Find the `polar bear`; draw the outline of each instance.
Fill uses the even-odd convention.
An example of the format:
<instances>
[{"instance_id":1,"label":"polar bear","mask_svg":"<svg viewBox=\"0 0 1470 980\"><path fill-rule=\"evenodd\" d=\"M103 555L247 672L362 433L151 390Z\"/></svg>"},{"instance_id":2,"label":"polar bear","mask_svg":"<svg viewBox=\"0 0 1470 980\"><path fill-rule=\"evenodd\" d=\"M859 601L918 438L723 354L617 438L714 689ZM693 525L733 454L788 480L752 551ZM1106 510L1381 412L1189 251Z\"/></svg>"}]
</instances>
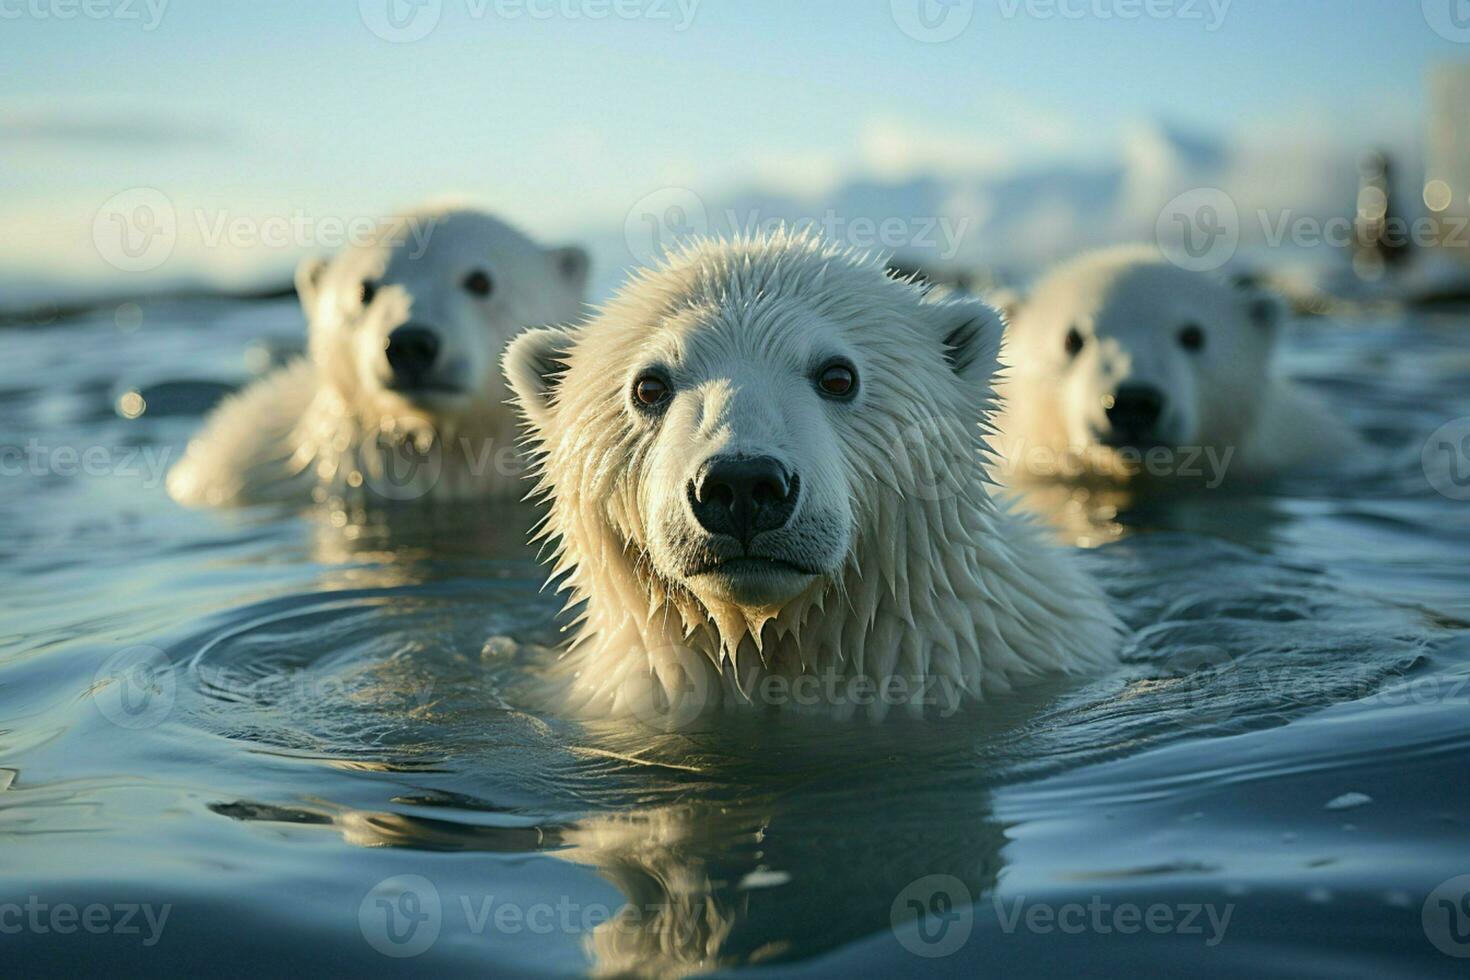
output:
<instances>
[{"instance_id":1,"label":"polar bear","mask_svg":"<svg viewBox=\"0 0 1470 980\"><path fill-rule=\"evenodd\" d=\"M1004 404L995 445L1004 460L998 471L1004 482L1023 482L1032 477L1100 478L1123 483L1136 476L1197 478L1204 486L1215 488L1227 477L1257 478L1318 467L1348 458L1359 443L1342 420L1271 368L1285 315L1277 299L1171 264L1149 246L1124 246L1087 254L1047 274L1027 297L1003 301L1009 320L1003 357L1006 378L999 386Z\"/></svg>"},{"instance_id":2,"label":"polar bear","mask_svg":"<svg viewBox=\"0 0 1470 980\"><path fill-rule=\"evenodd\" d=\"M492 215L469 209L425 208L384 223L370 241L343 251L333 262L309 258L297 270L297 288L309 327L309 355L272 372L218 407L168 478L169 492L182 503L215 505L306 501L345 497L402 499L519 496L524 472L516 446L516 422L498 366L505 344L522 327L573 320L580 311L590 263L579 247L545 249Z\"/></svg>"},{"instance_id":3,"label":"polar bear","mask_svg":"<svg viewBox=\"0 0 1470 980\"><path fill-rule=\"evenodd\" d=\"M981 461L1002 323L998 312L976 299L945 298L888 275L881 261L810 235L784 231L759 237L700 242L632 280L590 323L525 332L507 348L505 370L527 423L548 515L542 534L557 543L556 573L583 614L570 647L553 673L557 705L588 716L632 715L680 726L711 706L764 707L837 716L942 713L1040 675L1084 671L1112 660L1120 630L1101 591L1035 530L990 497Z\"/></svg>"}]
</instances>

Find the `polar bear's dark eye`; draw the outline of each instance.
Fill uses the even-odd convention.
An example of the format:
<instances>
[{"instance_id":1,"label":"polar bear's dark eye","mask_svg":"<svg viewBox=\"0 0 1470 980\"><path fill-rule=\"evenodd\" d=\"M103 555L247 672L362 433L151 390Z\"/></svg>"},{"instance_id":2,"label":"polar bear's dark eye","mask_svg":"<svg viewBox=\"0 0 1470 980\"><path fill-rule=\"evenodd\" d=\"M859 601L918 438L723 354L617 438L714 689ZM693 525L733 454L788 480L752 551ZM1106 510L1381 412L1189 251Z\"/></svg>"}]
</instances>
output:
<instances>
[{"instance_id":1,"label":"polar bear's dark eye","mask_svg":"<svg viewBox=\"0 0 1470 980\"><path fill-rule=\"evenodd\" d=\"M1085 345L1085 340L1082 334L1076 327L1072 327L1066 336L1065 341L1065 349L1069 357L1075 358L1082 350Z\"/></svg>"},{"instance_id":2,"label":"polar bear's dark eye","mask_svg":"<svg viewBox=\"0 0 1470 980\"><path fill-rule=\"evenodd\" d=\"M1204 331L1198 324L1190 323L1182 327L1178 335L1178 341L1185 350L1193 353L1203 350L1206 340Z\"/></svg>"},{"instance_id":3,"label":"polar bear's dark eye","mask_svg":"<svg viewBox=\"0 0 1470 980\"><path fill-rule=\"evenodd\" d=\"M370 280L366 280L361 283L360 294L360 304L364 307L371 305L378 288L376 283Z\"/></svg>"},{"instance_id":4,"label":"polar bear's dark eye","mask_svg":"<svg viewBox=\"0 0 1470 980\"><path fill-rule=\"evenodd\" d=\"M856 372L852 365L842 360L836 360L824 366L817 376L817 386L823 394L836 399L850 398L856 392L858 379Z\"/></svg>"},{"instance_id":5,"label":"polar bear's dark eye","mask_svg":"<svg viewBox=\"0 0 1470 980\"><path fill-rule=\"evenodd\" d=\"M634 382L632 392L634 399L639 406L646 409L655 409L660 407L668 400L672 393L671 387L663 377L656 373L650 373L641 374Z\"/></svg>"},{"instance_id":6,"label":"polar bear's dark eye","mask_svg":"<svg viewBox=\"0 0 1470 980\"><path fill-rule=\"evenodd\" d=\"M493 290L493 282L488 273L482 269L477 269L470 272L464 279L462 284L464 289L478 298L487 298Z\"/></svg>"}]
</instances>

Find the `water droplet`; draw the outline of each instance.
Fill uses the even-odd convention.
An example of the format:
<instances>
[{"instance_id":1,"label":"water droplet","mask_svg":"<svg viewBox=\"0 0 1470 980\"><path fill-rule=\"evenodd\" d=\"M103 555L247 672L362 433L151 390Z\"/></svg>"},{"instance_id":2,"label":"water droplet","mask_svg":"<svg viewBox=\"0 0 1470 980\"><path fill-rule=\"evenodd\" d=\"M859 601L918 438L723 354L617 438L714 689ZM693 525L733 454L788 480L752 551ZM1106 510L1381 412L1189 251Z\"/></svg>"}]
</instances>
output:
<instances>
[{"instance_id":1,"label":"water droplet","mask_svg":"<svg viewBox=\"0 0 1470 980\"><path fill-rule=\"evenodd\" d=\"M1448 183L1440 179L1434 179L1427 182L1424 188L1423 197L1426 207L1435 212L1443 212L1449 207L1453 200L1453 191Z\"/></svg>"},{"instance_id":2,"label":"water droplet","mask_svg":"<svg viewBox=\"0 0 1470 980\"><path fill-rule=\"evenodd\" d=\"M128 419L134 419L143 415L146 410L146 402L141 393L135 390L130 390L118 399L116 409L119 415Z\"/></svg>"},{"instance_id":3,"label":"water droplet","mask_svg":"<svg viewBox=\"0 0 1470 980\"><path fill-rule=\"evenodd\" d=\"M143 322L143 312L139 304L132 302L124 302L117 307L114 314L114 321L116 326L121 332L128 333L134 332L140 328Z\"/></svg>"}]
</instances>

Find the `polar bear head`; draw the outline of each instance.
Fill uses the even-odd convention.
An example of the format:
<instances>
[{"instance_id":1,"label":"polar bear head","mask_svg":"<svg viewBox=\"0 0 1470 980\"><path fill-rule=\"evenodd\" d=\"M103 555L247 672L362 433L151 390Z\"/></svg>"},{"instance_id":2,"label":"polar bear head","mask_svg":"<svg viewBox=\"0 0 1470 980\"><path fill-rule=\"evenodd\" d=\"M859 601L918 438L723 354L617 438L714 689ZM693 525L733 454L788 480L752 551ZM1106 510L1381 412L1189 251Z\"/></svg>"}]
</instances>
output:
<instances>
[{"instance_id":1,"label":"polar bear head","mask_svg":"<svg viewBox=\"0 0 1470 980\"><path fill-rule=\"evenodd\" d=\"M859 577L868 589L885 580L907 590L912 561L916 590L940 554L946 513L953 522L957 500L984 496L978 457L1002 326L998 312L974 299L948 299L887 275L882 262L811 236L782 233L751 239L696 244L662 267L637 276L589 324L525 332L506 352L506 371L539 453L542 490L552 501L547 533L560 539L563 566L581 576L576 592L602 595L652 618L682 615L685 631L710 621L727 648L805 600L862 603L846 592Z\"/></svg>"},{"instance_id":2,"label":"polar bear head","mask_svg":"<svg viewBox=\"0 0 1470 980\"><path fill-rule=\"evenodd\" d=\"M309 323L311 354L323 378L361 417L419 419L434 424L450 423L469 414L495 411L506 395L497 364L506 343L521 327L572 320L578 314L588 270L588 258L579 247L543 249L514 228L483 212L457 209L418 211L384 223L370 241L346 250L330 262L315 258L304 261L297 272L297 288Z\"/></svg>"},{"instance_id":3,"label":"polar bear head","mask_svg":"<svg viewBox=\"0 0 1470 980\"><path fill-rule=\"evenodd\" d=\"M1145 451L1158 447L1234 446L1244 439L1253 426L1283 315L1277 301L1169 263L1151 249L1130 246L1086 255L1046 275L1026 297L1007 305L1010 321L1004 358L1012 379L1005 390L1011 416L1023 421L1011 435L1050 433L1049 441L1091 454L1122 450Z\"/></svg>"}]
</instances>

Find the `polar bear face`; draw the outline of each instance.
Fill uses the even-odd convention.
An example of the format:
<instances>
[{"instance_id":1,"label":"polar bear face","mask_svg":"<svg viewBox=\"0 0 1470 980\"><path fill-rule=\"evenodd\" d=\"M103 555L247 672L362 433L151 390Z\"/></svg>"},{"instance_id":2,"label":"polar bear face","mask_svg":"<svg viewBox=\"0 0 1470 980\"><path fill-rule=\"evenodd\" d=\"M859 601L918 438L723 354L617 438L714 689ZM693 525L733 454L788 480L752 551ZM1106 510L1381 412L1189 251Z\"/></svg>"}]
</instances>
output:
<instances>
[{"instance_id":1,"label":"polar bear face","mask_svg":"<svg viewBox=\"0 0 1470 980\"><path fill-rule=\"evenodd\" d=\"M506 352L506 371L541 455L542 490L553 500L548 529L562 538L568 564L628 566L644 595L622 597L633 608L691 597L715 621L761 623L801 596L819 593L874 547L873 563L894 563L893 543L879 544L884 509L916 490L917 472L976 467L980 418L988 400L1001 326L998 313L977 301L934 302L916 286L889 278L881 265L806 237L705 244L632 282L595 320L579 328L530 331Z\"/></svg>"},{"instance_id":2,"label":"polar bear face","mask_svg":"<svg viewBox=\"0 0 1470 980\"><path fill-rule=\"evenodd\" d=\"M1251 428L1263 392L1281 313L1273 300L1244 292L1212 278L1175 267L1150 252L1129 248L1089 256L1051 274L1012 309L1005 359L1016 381L1006 389L1016 416L1045 416L1069 448L1095 451L1237 444Z\"/></svg>"},{"instance_id":3,"label":"polar bear face","mask_svg":"<svg viewBox=\"0 0 1470 980\"><path fill-rule=\"evenodd\" d=\"M387 224L371 244L349 249L330 262L307 259L297 272L297 287L309 322L311 354L324 378L365 418L396 417L444 422L469 413L491 411L505 398L497 363L506 343L521 327L571 320L578 314L588 270L586 254L576 247L545 250L499 220L480 212L459 210L413 213Z\"/></svg>"}]
</instances>

